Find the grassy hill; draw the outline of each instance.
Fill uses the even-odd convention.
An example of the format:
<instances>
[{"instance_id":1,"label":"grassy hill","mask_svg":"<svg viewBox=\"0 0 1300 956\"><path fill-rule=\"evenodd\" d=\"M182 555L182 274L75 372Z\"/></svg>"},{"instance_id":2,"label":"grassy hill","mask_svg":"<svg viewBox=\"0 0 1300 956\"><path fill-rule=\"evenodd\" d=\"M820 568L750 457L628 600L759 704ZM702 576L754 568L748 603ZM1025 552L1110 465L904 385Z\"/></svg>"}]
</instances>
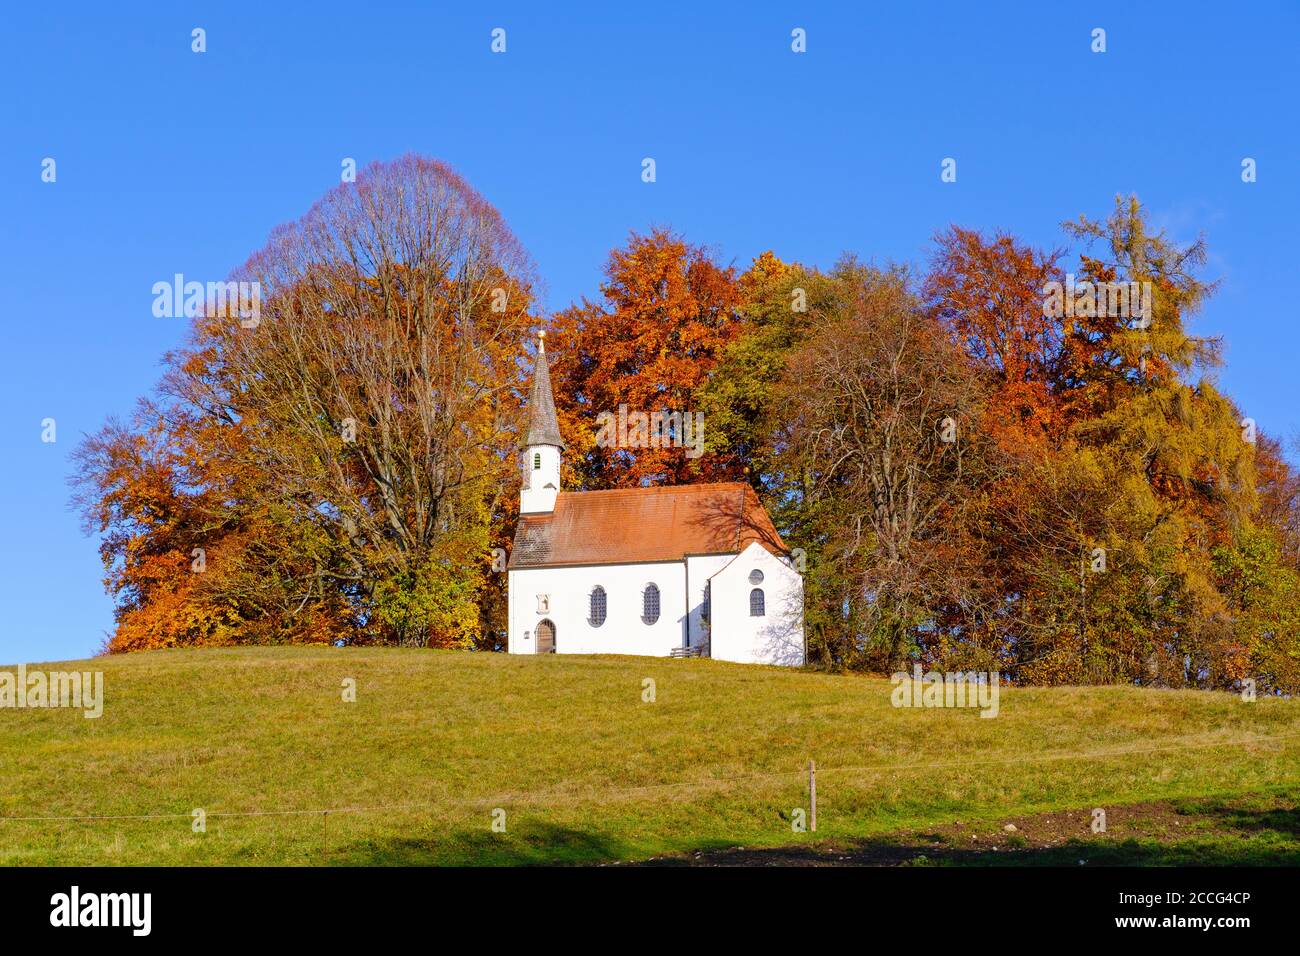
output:
<instances>
[{"instance_id":1,"label":"grassy hill","mask_svg":"<svg viewBox=\"0 0 1300 956\"><path fill-rule=\"evenodd\" d=\"M1001 860L1060 862L1002 831L1007 821L1056 820L1061 854L1104 862L1300 862L1300 701L1244 701L1225 694L1116 688L1003 689L999 717L981 720L976 710L894 709L888 681L690 660L561 656L529 657L390 649L266 648L144 653L45 668L104 671L105 714L93 721L72 710L0 710L0 854L4 864L303 864L597 862L699 853L725 863L730 852L824 853L866 846L898 850L887 862L973 860L964 834L1001 834ZM792 808L806 807L808 758L818 763L818 833L792 833ZM1142 816L1127 809L1154 801L1171 817L1156 832L1121 826ZM1117 826L1092 835L1086 824L1092 807L1104 807ZM190 830L194 807L207 811L207 833ZM20 820L15 817L76 815L123 819ZM356 679L356 702L341 700L344 678ZM643 702L643 678L655 680L656 701ZM495 809L505 810L506 833L491 829Z\"/></svg>"}]
</instances>

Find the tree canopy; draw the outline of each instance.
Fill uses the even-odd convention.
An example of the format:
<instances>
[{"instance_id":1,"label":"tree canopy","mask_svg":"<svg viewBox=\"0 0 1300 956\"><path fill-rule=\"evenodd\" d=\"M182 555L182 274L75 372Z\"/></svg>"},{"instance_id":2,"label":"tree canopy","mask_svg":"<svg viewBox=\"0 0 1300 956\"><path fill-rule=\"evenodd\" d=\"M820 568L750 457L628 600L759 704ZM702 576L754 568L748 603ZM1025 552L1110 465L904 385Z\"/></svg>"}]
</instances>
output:
<instances>
[{"instance_id":1,"label":"tree canopy","mask_svg":"<svg viewBox=\"0 0 1300 956\"><path fill-rule=\"evenodd\" d=\"M1184 246L1153 230L1137 198L1120 198L1106 219L1065 223L1062 248L1040 250L1012 235L951 226L939 232L923 267L868 265L849 254L825 270L762 253L742 270L665 227L634 234L609 256L597 294L544 317L534 312L535 267L498 213L445 163L410 155L335 188L299 221L283 227L232 277L261 287L258 322L210 310L196 317L186 346L166 356L163 380L126 421L111 421L81 444L74 485L89 528L97 533L118 620L109 651L198 644L331 641L495 648L505 646L503 553L512 539L520 477L517 459L534 331L546 328L568 491L744 479L760 494L804 573L810 661L827 669L891 670L916 660L929 666L994 670L1023 683L1129 682L1224 689L1252 679L1265 690L1300 691L1300 478L1278 438L1264 434L1215 384L1222 344L1188 332L1188 321L1211 295L1204 239ZM678 414L654 442L602 440L602 415Z\"/></svg>"}]
</instances>

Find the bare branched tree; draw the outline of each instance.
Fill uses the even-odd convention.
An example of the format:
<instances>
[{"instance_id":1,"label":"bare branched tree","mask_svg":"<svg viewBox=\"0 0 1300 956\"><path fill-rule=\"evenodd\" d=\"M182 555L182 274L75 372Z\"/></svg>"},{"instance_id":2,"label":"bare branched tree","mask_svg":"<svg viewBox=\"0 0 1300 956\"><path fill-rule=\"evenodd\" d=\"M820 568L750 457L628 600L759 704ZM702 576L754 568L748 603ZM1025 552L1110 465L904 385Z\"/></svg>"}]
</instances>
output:
<instances>
[{"instance_id":1,"label":"bare branched tree","mask_svg":"<svg viewBox=\"0 0 1300 956\"><path fill-rule=\"evenodd\" d=\"M838 314L818 316L819 330L793 358L781 396L790 424L784 440L787 456L809 476L808 498L835 511L822 524L834 529L827 553L853 583L850 599L864 624L861 636L878 666L891 666L901 658L915 629L924 625L926 610L967 591L965 579L973 573L960 530L987 465L971 438L983 395L978 375L962 357L947 332L921 309L902 275L877 275L864 269L856 289Z\"/></svg>"},{"instance_id":2,"label":"bare branched tree","mask_svg":"<svg viewBox=\"0 0 1300 956\"><path fill-rule=\"evenodd\" d=\"M230 426L213 453L253 462L259 473L259 493L284 522L318 526L330 543L299 588L304 605L340 590L353 604L359 626L403 643L458 642L474 632L491 519L513 479L519 352L530 328L534 274L530 261L497 212L444 163L413 156L377 165L331 192L299 222L276 230L266 248L252 257L237 278L260 283L262 303L258 322L215 316L202 325L190 354L175 362L164 389L176 401Z\"/></svg>"}]
</instances>

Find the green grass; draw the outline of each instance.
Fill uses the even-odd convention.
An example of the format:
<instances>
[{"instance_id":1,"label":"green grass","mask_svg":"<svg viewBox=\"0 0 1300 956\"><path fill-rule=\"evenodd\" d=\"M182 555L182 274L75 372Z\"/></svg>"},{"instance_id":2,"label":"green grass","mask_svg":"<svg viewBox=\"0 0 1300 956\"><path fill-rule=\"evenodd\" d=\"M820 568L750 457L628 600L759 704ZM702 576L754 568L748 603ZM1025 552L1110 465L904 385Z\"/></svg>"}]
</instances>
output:
<instances>
[{"instance_id":1,"label":"green grass","mask_svg":"<svg viewBox=\"0 0 1300 956\"><path fill-rule=\"evenodd\" d=\"M0 710L0 817L175 814L158 820L0 821L0 862L7 864L319 864L325 861L325 822L320 815L283 812L336 808L327 821L329 864L599 862L744 848L886 840L907 830L1148 801L1272 794L1265 804L1233 803L1233 813L1279 814L1291 823L1267 835L1213 831L1226 862L1272 862L1297 849L1297 827L1276 796L1300 792L1300 701L1244 701L1226 694L1117 688L1002 689L1000 716L982 720L975 710L893 709L888 681L693 660L559 656L533 657L392 649L263 648L142 653L76 664L105 674L105 714L93 721L72 710ZM792 833L792 810L807 805L808 758L818 763L818 833ZM190 811L207 810L207 833L191 832ZM341 681L356 679L357 702L342 701ZM646 677L656 681L656 702L641 700ZM506 833L491 828L495 808L505 810Z\"/></svg>"}]
</instances>

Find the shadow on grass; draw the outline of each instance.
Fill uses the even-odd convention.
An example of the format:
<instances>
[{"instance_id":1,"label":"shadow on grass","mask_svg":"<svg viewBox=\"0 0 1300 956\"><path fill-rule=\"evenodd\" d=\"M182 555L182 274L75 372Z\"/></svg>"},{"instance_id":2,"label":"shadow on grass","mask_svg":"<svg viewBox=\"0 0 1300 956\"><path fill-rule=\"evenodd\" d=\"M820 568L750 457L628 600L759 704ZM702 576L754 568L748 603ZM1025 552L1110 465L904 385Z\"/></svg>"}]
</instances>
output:
<instances>
[{"instance_id":1,"label":"shadow on grass","mask_svg":"<svg viewBox=\"0 0 1300 956\"><path fill-rule=\"evenodd\" d=\"M485 828L481 831L462 831L418 837L354 843L342 848L337 858L338 863L362 866L376 865L417 866L423 865L494 866L591 864L612 861L626 856L629 850L619 841L599 832L531 822L519 827L517 832L496 833Z\"/></svg>"},{"instance_id":2,"label":"shadow on grass","mask_svg":"<svg viewBox=\"0 0 1300 956\"><path fill-rule=\"evenodd\" d=\"M1300 844L1300 808L1283 808L1257 812L1245 811L1229 806L1223 806L1216 809L1221 821L1221 825L1246 834L1270 834L1287 837L1295 843Z\"/></svg>"},{"instance_id":3,"label":"shadow on grass","mask_svg":"<svg viewBox=\"0 0 1300 956\"><path fill-rule=\"evenodd\" d=\"M701 859L660 858L643 864L649 866L910 866L973 867L1036 867L1121 866L1144 867L1215 866L1300 866L1300 850L1295 847L1212 847L1195 840L1171 846L1152 840L1129 839L1107 843L1073 840L1056 847L1006 847L996 851L947 847L928 847L917 844L878 839L858 842L832 850L809 848L775 848L764 850L734 850L710 854Z\"/></svg>"},{"instance_id":4,"label":"shadow on grass","mask_svg":"<svg viewBox=\"0 0 1300 956\"><path fill-rule=\"evenodd\" d=\"M1223 803L1208 803L1182 812L1179 827L1171 826L1167 820L1150 821L1150 833L1056 837L1045 843L1022 834L983 836L983 845L958 842L971 836L967 831L956 838L951 830L856 840L834 845L789 846L760 849L732 849L704 854L698 858L668 858L651 861L646 865L671 866L944 866L948 867L1119 866L1150 867L1173 866L1300 866L1300 808L1247 809Z\"/></svg>"},{"instance_id":5,"label":"shadow on grass","mask_svg":"<svg viewBox=\"0 0 1300 956\"><path fill-rule=\"evenodd\" d=\"M646 866L859 866L1029 867L1040 866L1300 866L1300 808L1275 808L1251 810L1226 804L1210 804L1178 810L1179 826L1172 825L1167 817L1145 820L1146 832L1069 836L1059 832L1034 839L1034 818L1028 818L1027 832L989 834L985 829L978 845L966 844L972 830L954 833L952 829L828 843L740 849L721 841L701 841L697 846L636 864ZM530 821L511 832L495 833L486 828L347 844L331 855L332 863L361 866L382 865L410 866L431 865L475 866L588 865L633 860L645 852L607 833Z\"/></svg>"}]
</instances>

